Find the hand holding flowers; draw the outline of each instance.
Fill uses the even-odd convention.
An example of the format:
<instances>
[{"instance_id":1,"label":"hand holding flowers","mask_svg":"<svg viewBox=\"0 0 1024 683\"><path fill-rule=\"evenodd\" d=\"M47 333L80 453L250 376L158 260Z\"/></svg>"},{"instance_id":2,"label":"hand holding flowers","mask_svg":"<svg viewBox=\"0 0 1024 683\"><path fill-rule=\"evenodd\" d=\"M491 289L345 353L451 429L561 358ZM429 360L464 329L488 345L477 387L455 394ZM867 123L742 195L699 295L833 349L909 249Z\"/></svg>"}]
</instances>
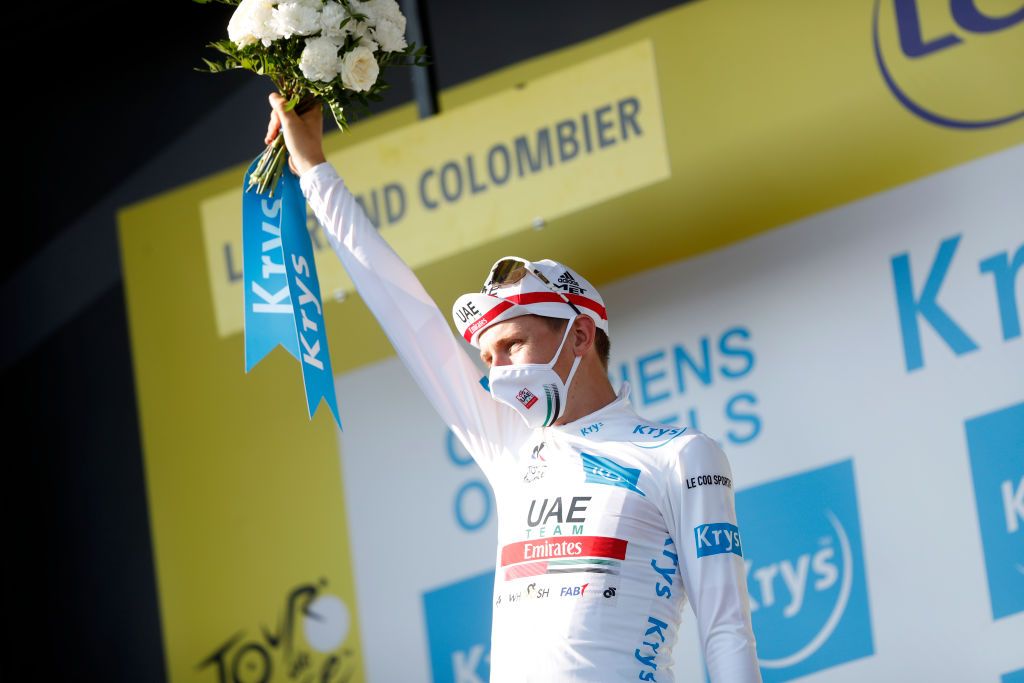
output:
<instances>
[{"instance_id":1,"label":"hand holding flowers","mask_svg":"<svg viewBox=\"0 0 1024 683\"><path fill-rule=\"evenodd\" d=\"M312 117L309 113L327 103L340 129L348 129L345 107L357 102L368 112L370 101L378 101L388 84L380 78L386 66L426 66L425 48L405 43L406 20L395 0L194 0L200 3L219 2L237 7L228 24L228 39L208 44L225 55L220 63L203 59L211 73L243 68L271 78L279 92L271 95L273 111L266 141L267 146L250 177L250 186L263 194L269 187L271 197L282 172L288 151L303 157L289 164L293 171L310 165L318 157L319 140L300 133L319 124L322 137L322 110ZM284 122L284 136L276 135L276 127ZM287 118L294 108L295 120Z\"/></svg>"}]
</instances>

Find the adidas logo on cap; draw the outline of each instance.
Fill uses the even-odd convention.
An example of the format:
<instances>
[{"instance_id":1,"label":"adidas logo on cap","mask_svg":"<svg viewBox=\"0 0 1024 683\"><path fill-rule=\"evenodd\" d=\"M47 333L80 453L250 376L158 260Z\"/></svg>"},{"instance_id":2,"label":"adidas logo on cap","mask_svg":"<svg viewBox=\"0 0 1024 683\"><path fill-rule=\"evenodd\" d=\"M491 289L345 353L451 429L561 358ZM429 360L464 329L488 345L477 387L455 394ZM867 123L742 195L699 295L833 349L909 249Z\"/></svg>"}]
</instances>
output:
<instances>
[{"instance_id":1,"label":"adidas logo on cap","mask_svg":"<svg viewBox=\"0 0 1024 683\"><path fill-rule=\"evenodd\" d=\"M574 279L568 271L564 271L558 278L555 286L570 293L581 295L585 294L587 290L581 287L578 281Z\"/></svg>"}]
</instances>

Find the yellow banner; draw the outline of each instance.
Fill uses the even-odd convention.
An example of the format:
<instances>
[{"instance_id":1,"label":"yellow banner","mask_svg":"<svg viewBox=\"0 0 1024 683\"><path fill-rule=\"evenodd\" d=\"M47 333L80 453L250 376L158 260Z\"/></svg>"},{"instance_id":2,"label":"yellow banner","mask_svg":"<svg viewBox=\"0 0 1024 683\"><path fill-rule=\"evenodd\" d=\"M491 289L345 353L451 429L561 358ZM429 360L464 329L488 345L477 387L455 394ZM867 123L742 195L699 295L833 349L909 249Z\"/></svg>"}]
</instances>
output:
<instances>
[{"instance_id":1,"label":"yellow banner","mask_svg":"<svg viewBox=\"0 0 1024 683\"><path fill-rule=\"evenodd\" d=\"M407 256L411 266L417 267L571 213L665 179L670 173L652 41L647 39L533 80L397 131L345 149L329 156L375 225L385 233L391 245ZM232 190L201 202L200 210L219 335L225 336L242 330L240 190ZM352 286L310 213L309 225L313 238L322 296L342 296Z\"/></svg>"},{"instance_id":2,"label":"yellow banner","mask_svg":"<svg viewBox=\"0 0 1024 683\"><path fill-rule=\"evenodd\" d=\"M932 124L954 129L973 130L1003 125L1024 117L1024 67L1024 7L1019 0L968 0L938 1L898 0L891 2L876 0L872 21L872 39L876 68L891 94L907 111Z\"/></svg>"}]
</instances>

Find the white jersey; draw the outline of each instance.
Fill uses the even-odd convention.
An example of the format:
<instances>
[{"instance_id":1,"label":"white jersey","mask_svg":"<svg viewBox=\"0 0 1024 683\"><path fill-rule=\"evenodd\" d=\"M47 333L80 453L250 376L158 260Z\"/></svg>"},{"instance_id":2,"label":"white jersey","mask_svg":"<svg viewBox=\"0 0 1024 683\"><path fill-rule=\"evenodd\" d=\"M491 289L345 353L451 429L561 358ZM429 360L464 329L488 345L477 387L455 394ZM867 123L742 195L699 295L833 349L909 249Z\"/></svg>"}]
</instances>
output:
<instances>
[{"instance_id":1,"label":"white jersey","mask_svg":"<svg viewBox=\"0 0 1024 683\"><path fill-rule=\"evenodd\" d=\"M612 403L571 424L531 430L514 410L492 399L480 382L482 376L413 272L379 235L332 165L325 161L300 176L301 189L351 279L422 391L483 471L494 491L499 528L494 589L490 669L494 683L554 682L673 681L673 648L686 600L693 606L709 676L714 683L746 683L760 680L747 593L741 537L737 528L731 468L724 452L713 439L697 430L653 423L639 417L629 405L627 384Z\"/></svg>"}]
</instances>

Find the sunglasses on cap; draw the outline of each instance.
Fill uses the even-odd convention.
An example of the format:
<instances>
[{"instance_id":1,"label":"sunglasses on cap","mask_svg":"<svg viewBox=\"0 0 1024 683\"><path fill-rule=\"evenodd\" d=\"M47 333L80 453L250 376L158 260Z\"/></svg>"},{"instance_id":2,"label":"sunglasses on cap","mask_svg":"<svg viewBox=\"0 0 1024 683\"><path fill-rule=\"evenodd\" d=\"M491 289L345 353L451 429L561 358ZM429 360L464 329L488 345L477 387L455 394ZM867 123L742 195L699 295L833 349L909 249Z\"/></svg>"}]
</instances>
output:
<instances>
[{"instance_id":1,"label":"sunglasses on cap","mask_svg":"<svg viewBox=\"0 0 1024 683\"><path fill-rule=\"evenodd\" d=\"M492 296L495 291L500 288L513 285L519 282L525 277L531 274L538 278L546 288L557 295L579 315L583 315L581 311L558 289L549 280L533 263L517 257L508 257L499 260L494 264L481 292Z\"/></svg>"}]
</instances>

